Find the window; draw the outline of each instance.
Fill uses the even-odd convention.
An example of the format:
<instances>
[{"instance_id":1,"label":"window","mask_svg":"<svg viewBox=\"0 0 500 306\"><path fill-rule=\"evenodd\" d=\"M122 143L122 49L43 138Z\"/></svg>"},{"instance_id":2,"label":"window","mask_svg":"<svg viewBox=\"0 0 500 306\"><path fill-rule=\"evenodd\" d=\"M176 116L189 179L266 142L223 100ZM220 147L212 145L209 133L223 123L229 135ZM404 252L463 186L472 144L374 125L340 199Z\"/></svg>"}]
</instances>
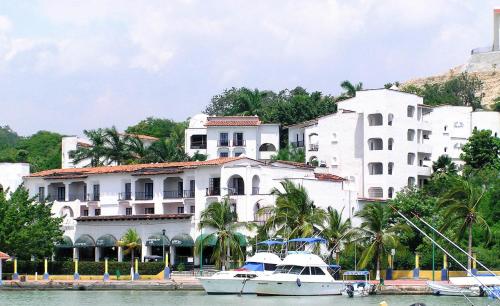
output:
<instances>
[{"instance_id":1,"label":"window","mask_svg":"<svg viewBox=\"0 0 500 306\"><path fill-rule=\"evenodd\" d=\"M382 114L378 113L376 114L369 114L368 116L368 120L369 126L381 126L383 123L383 118Z\"/></svg>"},{"instance_id":2,"label":"window","mask_svg":"<svg viewBox=\"0 0 500 306\"><path fill-rule=\"evenodd\" d=\"M289 274L294 274L299 275L304 268L305 267L299 266L294 266L290 269Z\"/></svg>"},{"instance_id":3,"label":"window","mask_svg":"<svg viewBox=\"0 0 500 306\"><path fill-rule=\"evenodd\" d=\"M99 201L100 197L100 185L98 184L94 184L93 187L93 201Z\"/></svg>"},{"instance_id":4,"label":"window","mask_svg":"<svg viewBox=\"0 0 500 306\"><path fill-rule=\"evenodd\" d=\"M393 138L389 138L388 141L388 150L392 150L393 148L393 142L394 142Z\"/></svg>"},{"instance_id":5,"label":"window","mask_svg":"<svg viewBox=\"0 0 500 306\"><path fill-rule=\"evenodd\" d=\"M259 148L259 151L263 152L276 151L276 147L272 144L270 143L266 143L262 144Z\"/></svg>"},{"instance_id":6,"label":"window","mask_svg":"<svg viewBox=\"0 0 500 306\"><path fill-rule=\"evenodd\" d=\"M179 214L183 214L184 212L184 207L180 206L181 207L177 207L177 213Z\"/></svg>"},{"instance_id":7,"label":"window","mask_svg":"<svg viewBox=\"0 0 500 306\"><path fill-rule=\"evenodd\" d=\"M301 275L310 275L310 269L309 267L305 267L300 274Z\"/></svg>"},{"instance_id":8,"label":"window","mask_svg":"<svg viewBox=\"0 0 500 306\"><path fill-rule=\"evenodd\" d=\"M239 132L237 133L233 133L233 146L245 146L245 142L244 140L243 133Z\"/></svg>"},{"instance_id":9,"label":"window","mask_svg":"<svg viewBox=\"0 0 500 306\"><path fill-rule=\"evenodd\" d=\"M408 187L414 186L415 184L415 178L413 177L408 177Z\"/></svg>"},{"instance_id":10,"label":"window","mask_svg":"<svg viewBox=\"0 0 500 306\"><path fill-rule=\"evenodd\" d=\"M391 126L392 126L393 122L394 116L393 114L388 114L388 125Z\"/></svg>"},{"instance_id":11,"label":"window","mask_svg":"<svg viewBox=\"0 0 500 306\"><path fill-rule=\"evenodd\" d=\"M128 207L130 208L126 208L125 211L125 215L129 216L132 215L132 208Z\"/></svg>"},{"instance_id":12,"label":"window","mask_svg":"<svg viewBox=\"0 0 500 306\"><path fill-rule=\"evenodd\" d=\"M154 207L146 207L145 210L145 214L152 214L156 213L154 211Z\"/></svg>"},{"instance_id":13,"label":"window","mask_svg":"<svg viewBox=\"0 0 500 306\"><path fill-rule=\"evenodd\" d=\"M63 186L61 187L57 187L57 200L60 201L65 201L65 187Z\"/></svg>"},{"instance_id":14,"label":"window","mask_svg":"<svg viewBox=\"0 0 500 306\"><path fill-rule=\"evenodd\" d=\"M415 137L415 130L411 129L408 129L407 134L407 140L409 141L413 141Z\"/></svg>"},{"instance_id":15,"label":"window","mask_svg":"<svg viewBox=\"0 0 500 306\"><path fill-rule=\"evenodd\" d=\"M372 187L368 188L368 194L369 198L382 198L383 196L383 189L380 187Z\"/></svg>"},{"instance_id":16,"label":"window","mask_svg":"<svg viewBox=\"0 0 500 306\"><path fill-rule=\"evenodd\" d=\"M447 152L447 147L444 147L444 152Z\"/></svg>"},{"instance_id":17,"label":"window","mask_svg":"<svg viewBox=\"0 0 500 306\"><path fill-rule=\"evenodd\" d=\"M219 146L229 146L229 140L228 133L220 133L219 136Z\"/></svg>"},{"instance_id":18,"label":"window","mask_svg":"<svg viewBox=\"0 0 500 306\"><path fill-rule=\"evenodd\" d=\"M454 123L454 127L457 128L462 128L464 126L463 122L458 121Z\"/></svg>"},{"instance_id":19,"label":"window","mask_svg":"<svg viewBox=\"0 0 500 306\"><path fill-rule=\"evenodd\" d=\"M195 207L196 206L192 205L190 207L190 213L193 214L195 213Z\"/></svg>"},{"instance_id":20,"label":"window","mask_svg":"<svg viewBox=\"0 0 500 306\"><path fill-rule=\"evenodd\" d=\"M209 187L207 191L207 195L220 195L220 178L210 178L209 181Z\"/></svg>"},{"instance_id":21,"label":"window","mask_svg":"<svg viewBox=\"0 0 500 306\"><path fill-rule=\"evenodd\" d=\"M388 190L388 198L393 198L394 189L393 187L389 187Z\"/></svg>"},{"instance_id":22,"label":"window","mask_svg":"<svg viewBox=\"0 0 500 306\"><path fill-rule=\"evenodd\" d=\"M83 212L83 216L89 216L89 210L88 209L84 209Z\"/></svg>"},{"instance_id":23,"label":"window","mask_svg":"<svg viewBox=\"0 0 500 306\"><path fill-rule=\"evenodd\" d=\"M226 152L221 152L219 153L219 157L223 157L221 158L225 157L229 157L229 152L225 151Z\"/></svg>"},{"instance_id":24,"label":"window","mask_svg":"<svg viewBox=\"0 0 500 306\"><path fill-rule=\"evenodd\" d=\"M206 149L207 147L207 135L192 135L191 138L190 148L193 149Z\"/></svg>"},{"instance_id":25,"label":"window","mask_svg":"<svg viewBox=\"0 0 500 306\"><path fill-rule=\"evenodd\" d=\"M368 163L368 168L370 176L371 175L382 175L383 173L383 167L382 163L378 163L379 162L375 163Z\"/></svg>"},{"instance_id":26,"label":"window","mask_svg":"<svg viewBox=\"0 0 500 306\"><path fill-rule=\"evenodd\" d=\"M408 106L407 109L407 116L409 117L413 117L414 115L415 107L413 106Z\"/></svg>"},{"instance_id":27,"label":"window","mask_svg":"<svg viewBox=\"0 0 500 306\"><path fill-rule=\"evenodd\" d=\"M45 198L45 187L39 187L38 194L38 200L40 203L44 202Z\"/></svg>"},{"instance_id":28,"label":"window","mask_svg":"<svg viewBox=\"0 0 500 306\"><path fill-rule=\"evenodd\" d=\"M388 165L388 175L392 175L393 174L393 170L394 164L393 162L389 162Z\"/></svg>"},{"instance_id":29,"label":"window","mask_svg":"<svg viewBox=\"0 0 500 306\"><path fill-rule=\"evenodd\" d=\"M96 216L100 216L101 214L101 209L100 208L96 208L94 212L95 217Z\"/></svg>"},{"instance_id":30,"label":"window","mask_svg":"<svg viewBox=\"0 0 500 306\"><path fill-rule=\"evenodd\" d=\"M264 263L264 270L268 271L272 271L276 270L276 266L278 265L274 264Z\"/></svg>"},{"instance_id":31,"label":"window","mask_svg":"<svg viewBox=\"0 0 500 306\"><path fill-rule=\"evenodd\" d=\"M311 275L325 275L324 271L319 267L310 267Z\"/></svg>"},{"instance_id":32,"label":"window","mask_svg":"<svg viewBox=\"0 0 500 306\"><path fill-rule=\"evenodd\" d=\"M130 200L131 198L131 183L125 183L125 198L123 199L127 200Z\"/></svg>"},{"instance_id":33,"label":"window","mask_svg":"<svg viewBox=\"0 0 500 306\"><path fill-rule=\"evenodd\" d=\"M235 152L234 155L236 157L238 157L242 155L244 153L240 152Z\"/></svg>"},{"instance_id":34,"label":"window","mask_svg":"<svg viewBox=\"0 0 500 306\"><path fill-rule=\"evenodd\" d=\"M152 182L148 182L144 184L145 190L145 200L148 200L153 199L153 186L154 186Z\"/></svg>"},{"instance_id":35,"label":"window","mask_svg":"<svg viewBox=\"0 0 500 306\"><path fill-rule=\"evenodd\" d=\"M367 140L369 141L368 142L369 150L383 150L383 143L382 139L378 138L371 138Z\"/></svg>"},{"instance_id":36,"label":"window","mask_svg":"<svg viewBox=\"0 0 500 306\"><path fill-rule=\"evenodd\" d=\"M407 164L409 165L413 165L414 163L415 158L415 154L413 153L408 153L407 158Z\"/></svg>"}]
</instances>

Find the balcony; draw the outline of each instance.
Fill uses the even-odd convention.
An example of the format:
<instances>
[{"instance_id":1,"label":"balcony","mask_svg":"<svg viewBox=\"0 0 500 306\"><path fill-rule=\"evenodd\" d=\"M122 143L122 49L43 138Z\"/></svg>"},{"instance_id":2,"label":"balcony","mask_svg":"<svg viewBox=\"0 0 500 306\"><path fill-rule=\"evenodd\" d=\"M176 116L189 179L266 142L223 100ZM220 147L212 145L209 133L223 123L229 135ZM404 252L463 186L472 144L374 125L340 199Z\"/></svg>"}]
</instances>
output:
<instances>
[{"instance_id":1,"label":"balcony","mask_svg":"<svg viewBox=\"0 0 500 306\"><path fill-rule=\"evenodd\" d=\"M426 166L419 166L417 172L418 175L421 176L430 176L431 174L431 168Z\"/></svg>"},{"instance_id":2,"label":"balcony","mask_svg":"<svg viewBox=\"0 0 500 306\"><path fill-rule=\"evenodd\" d=\"M206 142L191 142L190 147L190 149L206 149L207 147L207 146Z\"/></svg>"},{"instance_id":3,"label":"balcony","mask_svg":"<svg viewBox=\"0 0 500 306\"><path fill-rule=\"evenodd\" d=\"M252 195L259 195L260 193L260 188L258 187L252 187Z\"/></svg>"},{"instance_id":4,"label":"balcony","mask_svg":"<svg viewBox=\"0 0 500 306\"><path fill-rule=\"evenodd\" d=\"M291 146L294 148L303 148L304 146L304 141L298 141L296 142L291 142Z\"/></svg>"},{"instance_id":5,"label":"balcony","mask_svg":"<svg viewBox=\"0 0 500 306\"><path fill-rule=\"evenodd\" d=\"M246 146L246 140L233 140L232 146L235 147L242 147Z\"/></svg>"},{"instance_id":6,"label":"balcony","mask_svg":"<svg viewBox=\"0 0 500 306\"><path fill-rule=\"evenodd\" d=\"M121 192L123 193L119 193L119 201L126 201L131 200L132 193L130 192Z\"/></svg>"},{"instance_id":7,"label":"balcony","mask_svg":"<svg viewBox=\"0 0 500 306\"><path fill-rule=\"evenodd\" d=\"M152 200L153 198L153 193L151 192L135 192L135 200Z\"/></svg>"},{"instance_id":8,"label":"balcony","mask_svg":"<svg viewBox=\"0 0 500 306\"><path fill-rule=\"evenodd\" d=\"M243 190L239 188L228 188L228 195L232 196L233 195L245 195L244 190Z\"/></svg>"},{"instance_id":9,"label":"balcony","mask_svg":"<svg viewBox=\"0 0 500 306\"><path fill-rule=\"evenodd\" d=\"M184 190L183 193L183 197L186 198L194 198L195 196L195 190Z\"/></svg>"},{"instance_id":10,"label":"balcony","mask_svg":"<svg viewBox=\"0 0 500 306\"><path fill-rule=\"evenodd\" d=\"M175 199L182 198L183 196L182 192L178 190L174 191L164 191L164 194L163 198L166 199Z\"/></svg>"},{"instance_id":11,"label":"balcony","mask_svg":"<svg viewBox=\"0 0 500 306\"><path fill-rule=\"evenodd\" d=\"M82 201L86 201L87 197L88 196L82 193L77 193L75 194L69 194L69 201L75 201L77 200Z\"/></svg>"},{"instance_id":12,"label":"balcony","mask_svg":"<svg viewBox=\"0 0 500 306\"><path fill-rule=\"evenodd\" d=\"M57 201L62 202L66 201L65 196L66 195L57 194L53 194L49 193L47 199L50 201Z\"/></svg>"},{"instance_id":13,"label":"balcony","mask_svg":"<svg viewBox=\"0 0 500 306\"><path fill-rule=\"evenodd\" d=\"M229 140L219 140L217 144L219 148L220 147L229 147L230 143Z\"/></svg>"},{"instance_id":14,"label":"balcony","mask_svg":"<svg viewBox=\"0 0 500 306\"><path fill-rule=\"evenodd\" d=\"M206 191L206 196L220 196L220 189L215 189L207 188Z\"/></svg>"},{"instance_id":15,"label":"balcony","mask_svg":"<svg viewBox=\"0 0 500 306\"><path fill-rule=\"evenodd\" d=\"M318 151L319 149L319 145L317 144L309 144L309 151Z\"/></svg>"},{"instance_id":16,"label":"balcony","mask_svg":"<svg viewBox=\"0 0 500 306\"><path fill-rule=\"evenodd\" d=\"M94 194L87 194L87 196L85 200L88 201L100 201L100 194L98 193Z\"/></svg>"}]
</instances>

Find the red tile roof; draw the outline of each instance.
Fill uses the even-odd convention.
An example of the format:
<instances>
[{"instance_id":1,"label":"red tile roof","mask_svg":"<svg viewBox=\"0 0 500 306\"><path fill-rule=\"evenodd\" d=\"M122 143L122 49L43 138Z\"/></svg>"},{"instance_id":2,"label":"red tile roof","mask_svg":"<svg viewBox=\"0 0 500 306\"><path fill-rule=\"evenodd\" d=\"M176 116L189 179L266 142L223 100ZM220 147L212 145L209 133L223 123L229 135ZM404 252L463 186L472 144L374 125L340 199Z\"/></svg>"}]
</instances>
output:
<instances>
[{"instance_id":1,"label":"red tile roof","mask_svg":"<svg viewBox=\"0 0 500 306\"><path fill-rule=\"evenodd\" d=\"M89 175L94 174L125 173L131 173L135 172L139 174L146 172L151 172L155 170L166 169L168 168L185 169L195 168L201 166L212 166L223 165L223 164L241 159L245 159L245 157L225 157L204 161L171 162L162 163L142 164L111 166L80 168L57 169L47 170L31 174L27 177L61 178Z\"/></svg>"},{"instance_id":2,"label":"red tile roof","mask_svg":"<svg viewBox=\"0 0 500 306\"><path fill-rule=\"evenodd\" d=\"M314 168L314 167L305 163L289 161L279 160L275 160L277 161L271 161L270 164L277 163L279 163L296 167L301 168L311 169Z\"/></svg>"},{"instance_id":3,"label":"red tile roof","mask_svg":"<svg viewBox=\"0 0 500 306\"><path fill-rule=\"evenodd\" d=\"M137 134L122 133L121 135L127 136L134 137L144 140L148 140L155 141L159 140L159 138L147 135Z\"/></svg>"},{"instance_id":4,"label":"red tile roof","mask_svg":"<svg viewBox=\"0 0 500 306\"><path fill-rule=\"evenodd\" d=\"M92 145L84 142L77 142L77 146L84 147L92 147Z\"/></svg>"},{"instance_id":5,"label":"red tile roof","mask_svg":"<svg viewBox=\"0 0 500 306\"><path fill-rule=\"evenodd\" d=\"M7 260L11 258L8 254L1 252L0 253L0 260Z\"/></svg>"},{"instance_id":6,"label":"red tile roof","mask_svg":"<svg viewBox=\"0 0 500 306\"><path fill-rule=\"evenodd\" d=\"M153 214L149 215L120 215L102 216L104 215L98 216L84 216L74 219L78 222L101 221L121 221L126 220L131 221L138 220L136 221L145 220L153 220L176 219L189 219L194 215L190 214Z\"/></svg>"},{"instance_id":7,"label":"red tile roof","mask_svg":"<svg viewBox=\"0 0 500 306\"><path fill-rule=\"evenodd\" d=\"M261 124L261 122L259 118L255 116L223 116L219 117L208 117L205 126L257 126Z\"/></svg>"},{"instance_id":8,"label":"red tile roof","mask_svg":"<svg viewBox=\"0 0 500 306\"><path fill-rule=\"evenodd\" d=\"M345 181L346 179L342 177L336 175L324 173L315 173L315 175L316 179L320 180L331 181Z\"/></svg>"}]
</instances>

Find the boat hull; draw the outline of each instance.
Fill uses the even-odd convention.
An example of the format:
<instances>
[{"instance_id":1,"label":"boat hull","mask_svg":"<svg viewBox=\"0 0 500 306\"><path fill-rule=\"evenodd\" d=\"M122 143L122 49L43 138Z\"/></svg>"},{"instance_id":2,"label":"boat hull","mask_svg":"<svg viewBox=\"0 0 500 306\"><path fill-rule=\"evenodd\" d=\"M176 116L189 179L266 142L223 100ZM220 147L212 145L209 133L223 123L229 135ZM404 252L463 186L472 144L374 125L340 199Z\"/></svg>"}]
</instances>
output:
<instances>
[{"instance_id":1,"label":"boat hull","mask_svg":"<svg viewBox=\"0 0 500 306\"><path fill-rule=\"evenodd\" d=\"M208 277L206 278L199 278L202 285L207 294L215 295L216 294L255 294L256 284L249 279L240 278L238 279L217 279Z\"/></svg>"},{"instance_id":2,"label":"boat hull","mask_svg":"<svg viewBox=\"0 0 500 306\"><path fill-rule=\"evenodd\" d=\"M287 281L281 280L277 281L261 280L252 280L251 283L256 283L256 294L260 296L311 296L334 295L340 295L345 285L341 282L307 282Z\"/></svg>"}]
</instances>

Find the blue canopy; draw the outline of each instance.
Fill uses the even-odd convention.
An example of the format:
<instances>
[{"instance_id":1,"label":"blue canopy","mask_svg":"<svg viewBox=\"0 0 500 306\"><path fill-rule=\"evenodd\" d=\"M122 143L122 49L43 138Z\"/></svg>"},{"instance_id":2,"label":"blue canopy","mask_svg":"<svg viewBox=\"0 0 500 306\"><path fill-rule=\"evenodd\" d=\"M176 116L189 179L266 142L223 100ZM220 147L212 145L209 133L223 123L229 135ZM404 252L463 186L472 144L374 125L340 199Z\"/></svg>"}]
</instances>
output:
<instances>
[{"instance_id":1,"label":"blue canopy","mask_svg":"<svg viewBox=\"0 0 500 306\"><path fill-rule=\"evenodd\" d=\"M267 240L265 241L259 242L256 244L261 245L269 245L267 246L274 245L279 245L277 244L281 245L285 243L283 241L273 240Z\"/></svg>"},{"instance_id":2,"label":"blue canopy","mask_svg":"<svg viewBox=\"0 0 500 306\"><path fill-rule=\"evenodd\" d=\"M361 271L345 271L343 274L343 275L348 276L364 276L369 275L369 271L363 270Z\"/></svg>"},{"instance_id":3,"label":"blue canopy","mask_svg":"<svg viewBox=\"0 0 500 306\"><path fill-rule=\"evenodd\" d=\"M324 238L318 237L311 237L307 238L297 238L288 240L288 242L295 242L312 243L326 243L326 241Z\"/></svg>"},{"instance_id":4,"label":"blue canopy","mask_svg":"<svg viewBox=\"0 0 500 306\"><path fill-rule=\"evenodd\" d=\"M245 265L242 266L241 269L244 269L252 271L264 271L264 264L262 263L250 262L246 262Z\"/></svg>"}]
</instances>

